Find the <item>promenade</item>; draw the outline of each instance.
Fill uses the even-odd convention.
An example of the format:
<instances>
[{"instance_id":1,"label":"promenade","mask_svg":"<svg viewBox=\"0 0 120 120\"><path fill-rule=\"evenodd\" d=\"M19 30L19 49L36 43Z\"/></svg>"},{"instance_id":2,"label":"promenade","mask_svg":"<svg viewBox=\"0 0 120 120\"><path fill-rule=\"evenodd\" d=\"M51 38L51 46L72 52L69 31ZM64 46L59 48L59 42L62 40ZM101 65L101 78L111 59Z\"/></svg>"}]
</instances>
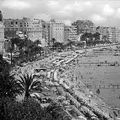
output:
<instances>
[{"instance_id":1,"label":"promenade","mask_svg":"<svg viewBox=\"0 0 120 120\"><path fill-rule=\"evenodd\" d=\"M50 80L52 84L57 86L57 87L61 86L63 89L63 90L62 94L74 103L74 106L76 110L76 112L79 111L82 115L81 111L87 111L88 108L89 113L93 118L93 116L97 118L98 116L94 113L97 112L102 116L108 119L112 120L111 116L114 117L112 111L109 106L102 101L102 100L86 87L86 85L81 81L74 77L74 74L71 73L72 77L68 76L67 71L72 68L73 72L74 71L74 67L78 64L78 57L81 57L85 55L90 51L94 50L95 49L109 48L112 47L108 45L108 46L99 47L86 49L74 51L74 52L72 51L59 53L55 53L50 56L49 57L42 60L37 61L30 63L27 64L23 67L16 68L16 69L12 71L17 76L14 76L18 79L20 75L24 74L26 73L35 75L34 69L46 68L46 83ZM73 92L73 94L71 94L70 90L69 92L70 88ZM84 106L82 109L81 106L81 105ZM61 72L60 70L62 70L62 74ZM84 103L84 105L82 104L80 103ZM86 105L87 107L86 109L85 107ZM83 116L85 117L84 114Z\"/></svg>"}]
</instances>

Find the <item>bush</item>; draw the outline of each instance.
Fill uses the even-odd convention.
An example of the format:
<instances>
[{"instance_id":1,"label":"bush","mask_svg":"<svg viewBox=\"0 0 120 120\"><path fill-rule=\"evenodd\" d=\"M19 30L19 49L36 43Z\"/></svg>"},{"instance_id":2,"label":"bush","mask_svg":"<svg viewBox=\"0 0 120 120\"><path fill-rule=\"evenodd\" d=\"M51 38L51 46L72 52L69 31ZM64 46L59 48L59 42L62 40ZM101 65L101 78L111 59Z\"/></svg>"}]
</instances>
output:
<instances>
[{"instance_id":1,"label":"bush","mask_svg":"<svg viewBox=\"0 0 120 120\"><path fill-rule=\"evenodd\" d=\"M30 98L30 99L24 101L20 103L20 102L9 100L11 99L5 99L0 101L0 118L2 118L2 120L50 120L49 118L51 118L51 119L52 120L52 116L49 113L49 115L45 113L43 109L41 107L39 103L33 99Z\"/></svg>"}]
</instances>

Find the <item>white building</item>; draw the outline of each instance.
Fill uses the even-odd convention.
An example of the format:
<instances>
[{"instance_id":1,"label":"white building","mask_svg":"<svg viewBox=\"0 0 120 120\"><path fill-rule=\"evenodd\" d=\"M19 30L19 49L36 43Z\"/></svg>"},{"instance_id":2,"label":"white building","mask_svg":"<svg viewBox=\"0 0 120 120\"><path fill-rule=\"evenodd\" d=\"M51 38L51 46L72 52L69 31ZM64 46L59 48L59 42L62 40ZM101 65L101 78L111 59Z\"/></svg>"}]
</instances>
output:
<instances>
[{"instance_id":1,"label":"white building","mask_svg":"<svg viewBox=\"0 0 120 120\"><path fill-rule=\"evenodd\" d=\"M62 43L63 43L65 38L64 39L64 35L65 37L64 32L65 27L64 23L58 21L52 20L50 22L50 29L49 27L50 31L50 37L49 35L51 41L54 37L56 41Z\"/></svg>"},{"instance_id":2,"label":"white building","mask_svg":"<svg viewBox=\"0 0 120 120\"><path fill-rule=\"evenodd\" d=\"M77 33L77 28L73 26L65 26L65 41L69 40L72 41L76 41L78 36Z\"/></svg>"},{"instance_id":3,"label":"white building","mask_svg":"<svg viewBox=\"0 0 120 120\"><path fill-rule=\"evenodd\" d=\"M38 19L36 19L30 20L32 19L28 20L28 24L27 33L29 39L33 41L38 40L39 40L43 43L42 39L43 40L47 43L48 41L48 27L46 22L42 20Z\"/></svg>"},{"instance_id":4,"label":"white building","mask_svg":"<svg viewBox=\"0 0 120 120\"><path fill-rule=\"evenodd\" d=\"M108 28L109 34L109 41L114 42L112 43L119 42L120 42L120 28L114 27L110 27Z\"/></svg>"}]
</instances>

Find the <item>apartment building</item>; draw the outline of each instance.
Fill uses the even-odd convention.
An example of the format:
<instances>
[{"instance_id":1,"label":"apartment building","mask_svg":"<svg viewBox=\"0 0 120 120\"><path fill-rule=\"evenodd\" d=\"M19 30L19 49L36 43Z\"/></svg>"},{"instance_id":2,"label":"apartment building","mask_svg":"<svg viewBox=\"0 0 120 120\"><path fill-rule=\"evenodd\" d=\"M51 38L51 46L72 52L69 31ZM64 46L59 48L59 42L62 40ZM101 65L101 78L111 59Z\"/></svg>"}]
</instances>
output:
<instances>
[{"instance_id":1,"label":"apartment building","mask_svg":"<svg viewBox=\"0 0 120 120\"><path fill-rule=\"evenodd\" d=\"M54 38L57 42L63 43L65 39L65 35L64 31L65 27L65 24L59 21L51 20L49 24L49 29L50 33L49 31L50 37L49 35L50 39L49 37L50 41Z\"/></svg>"},{"instance_id":2,"label":"apartment building","mask_svg":"<svg viewBox=\"0 0 120 120\"><path fill-rule=\"evenodd\" d=\"M38 19L32 19L24 17L25 18L19 19L4 19L5 31L5 37L8 38L15 38L17 35L17 33L22 33L27 36L28 36L29 39L33 41L38 40L42 41L43 38L44 40L44 41L48 42L48 25L45 21Z\"/></svg>"},{"instance_id":3,"label":"apartment building","mask_svg":"<svg viewBox=\"0 0 120 120\"><path fill-rule=\"evenodd\" d=\"M114 27L110 27L108 28L109 34L109 41L114 42L112 43L120 42L120 28Z\"/></svg>"},{"instance_id":4,"label":"apartment building","mask_svg":"<svg viewBox=\"0 0 120 120\"><path fill-rule=\"evenodd\" d=\"M65 41L69 40L72 41L76 41L78 36L77 33L77 28L73 26L65 26Z\"/></svg>"}]
</instances>

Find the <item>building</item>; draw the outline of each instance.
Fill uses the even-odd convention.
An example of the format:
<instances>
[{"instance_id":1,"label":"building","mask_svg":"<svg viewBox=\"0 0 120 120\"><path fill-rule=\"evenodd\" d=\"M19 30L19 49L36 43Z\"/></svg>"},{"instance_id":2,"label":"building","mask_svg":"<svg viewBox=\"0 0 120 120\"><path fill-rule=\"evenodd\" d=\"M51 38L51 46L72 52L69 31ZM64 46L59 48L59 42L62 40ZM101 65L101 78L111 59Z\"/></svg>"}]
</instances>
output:
<instances>
[{"instance_id":1,"label":"building","mask_svg":"<svg viewBox=\"0 0 120 120\"><path fill-rule=\"evenodd\" d=\"M91 29L94 25L94 23L92 21L88 20L78 20L74 22L71 24L77 28L77 33L78 35L82 33L86 32L86 30L91 30Z\"/></svg>"},{"instance_id":2,"label":"building","mask_svg":"<svg viewBox=\"0 0 120 120\"><path fill-rule=\"evenodd\" d=\"M49 37L50 42L53 38L58 42L63 43L65 39L65 35L64 31L65 27L65 24L59 21L51 20L49 24L49 31L50 37L49 35L50 39Z\"/></svg>"},{"instance_id":3,"label":"building","mask_svg":"<svg viewBox=\"0 0 120 120\"><path fill-rule=\"evenodd\" d=\"M27 34L29 39L33 41L38 40L40 40L43 44L43 41L47 41L45 42L48 43L48 25L45 21L38 19L35 19L28 21L29 28L28 26L27 30Z\"/></svg>"},{"instance_id":4,"label":"building","mask_svg":"<svg viewBox=\"0 0 120 120\"><path fill-rule=\"evenodd\" d=\"M23 26L23 20L21 19L4 19L5 31L5 38L15 38L16 36L16 32L18 31L22 31L23 33L23 28L26 26Z\"/></svg>"},{"instance_id":5,"label":"building","mask_svg":"<svg viewBox=\"0 0 120 120\"><path fill-rule=\"evenodd\" d=\"M5 31L5 37L8 38L15 38L18 34L16 33L21 33L21 35L23 34L27 36L28 36L29 39L33 41L38 40L42 41L42 39L45 39L46 42L48 42L48 25L45 21L38 19L32 19L24 17L25 18L19 19L4 19Z\"/></svg>"},{"instance_id":6,"label":"building","mask_svg":"<svg viewBox=\"0 0 120 120\"><path fill-rule=\"evenodd\" d=\"M120 42L120 28L114 27L110 27L108 28L109 36L109 41L114 42L112 43Z\"/></svg>"},{"instance_id":7,"label":"building","mask_svg":"<svg viewBox=\"0 0 120 120\"><path fill-rule=\"evenodd\" d=\"M120 27L118 27L116 31L116 42L120 43Z\"/></svg>"},{"instance_id":8,"label":"building","mask_svg":"<svg viewBox=\"0 0 120 120\"><path fill-rule=\"evenodd\" d=\"M109 27L103 26L99 26L99 32L101 35L101 40L109 41L114 43L119 42L120 42L120 28L118 27ZM96 32L96 28L98 28L94 26L91 31L91 33L95 33Z\"/></svg>"},{"instance_id":9,"label":"building","mask_svg":"<svg viewBox=\"0 0 120 120\"><path fill-rule=\"evenodd\" d=\"M65 26L65 41L69 40L72 41L76 41L78 36L77 33L77 28L73 26Z\"/></svg>"},{"instance_id":10,"label":"building","mask_svg":"<svg viewBox=\"0 0 120 120\"><path fill-rule=\"evenodd\" d=\"M0 54L3 54L4 50L4 29L3 18L1 10L0 13Z\"/></svg>"}]
</instances>

